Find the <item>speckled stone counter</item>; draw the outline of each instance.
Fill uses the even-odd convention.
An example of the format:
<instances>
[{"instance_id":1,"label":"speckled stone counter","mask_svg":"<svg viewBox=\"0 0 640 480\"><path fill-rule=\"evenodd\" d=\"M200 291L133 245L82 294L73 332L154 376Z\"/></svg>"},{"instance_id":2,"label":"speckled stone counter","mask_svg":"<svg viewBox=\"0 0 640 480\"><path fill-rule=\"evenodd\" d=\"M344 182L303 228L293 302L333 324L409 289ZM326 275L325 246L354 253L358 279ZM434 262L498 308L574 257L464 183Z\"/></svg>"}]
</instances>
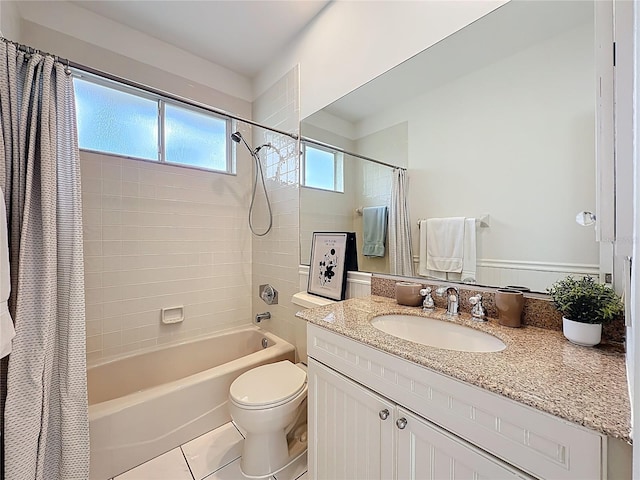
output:
<instances>
[{"instance_id":1,"label":"speckled stone counter","mask_svg":"<svg viewBox=\"0 0 640 480\"><path fill-rule=\"evenodd\" d=\"M365 344L452 377L480 387L602 433L631 443L630 432L631 427L624 354L618 348L606 346L591 348L576 346L567 341L561 332L534 327L512 328L501 326L493 318L485 323L474 322L468 314L463 313L451 320L441 308L431 313L423 313L420 307L399 306L394 299L376 296L369 296L298 312L296 316ZM387 314L408 314L434 317L444 321L451 321L489 333L501 339L507 345L502 352L482 353L453 351L426 346L392 336L372 327L370 321L374 316Z\"/></svg>"}]
</instances>

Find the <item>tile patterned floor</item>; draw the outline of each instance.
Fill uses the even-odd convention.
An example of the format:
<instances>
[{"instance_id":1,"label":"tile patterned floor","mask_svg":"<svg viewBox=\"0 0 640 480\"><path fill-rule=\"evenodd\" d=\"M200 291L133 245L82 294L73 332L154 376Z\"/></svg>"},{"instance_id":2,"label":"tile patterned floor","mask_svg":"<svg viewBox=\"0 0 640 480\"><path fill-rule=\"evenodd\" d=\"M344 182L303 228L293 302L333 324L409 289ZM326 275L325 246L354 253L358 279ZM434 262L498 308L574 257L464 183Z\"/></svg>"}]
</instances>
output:
<instances>
[{"instance_id":1,"label":"tile patterned floor","mask_svg":"<svg viewBox=\"0 0 640 480\"><path fill-rule=\"evenodd\" d=\"M240 480L246 479L240 470L240 460L243 437L233 423L230 422L222 426L114 478L113 480ZM270 480L307 480L307 467L305 455L289 467L276 475Z\"/></svg>"}]
</instances>

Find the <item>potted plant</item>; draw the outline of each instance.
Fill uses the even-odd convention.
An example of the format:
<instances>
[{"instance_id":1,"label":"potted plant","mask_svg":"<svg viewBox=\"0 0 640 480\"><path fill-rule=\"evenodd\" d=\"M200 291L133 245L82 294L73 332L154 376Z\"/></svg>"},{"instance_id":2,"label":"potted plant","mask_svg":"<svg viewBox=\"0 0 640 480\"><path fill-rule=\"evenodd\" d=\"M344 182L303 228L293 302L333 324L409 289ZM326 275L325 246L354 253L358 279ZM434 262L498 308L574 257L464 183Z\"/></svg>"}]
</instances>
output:
<instances>
[{"instance_id":1,"label":"potted plant","mask_svg":"<svg viewBox=\"0 0 640 480\"><path fill-rule=\"evenodd\" d=\"M602 324L611 321L623 312L623 304L620 297L608 286L598 283L591 277L585 277L578 279L569 276L564 279L557 281L547 290L551 297L555 306L563 315L563 332L566 338L573 343L585 346L593 346L599 344L601 339Z\"/></svg>"}]
</instances>

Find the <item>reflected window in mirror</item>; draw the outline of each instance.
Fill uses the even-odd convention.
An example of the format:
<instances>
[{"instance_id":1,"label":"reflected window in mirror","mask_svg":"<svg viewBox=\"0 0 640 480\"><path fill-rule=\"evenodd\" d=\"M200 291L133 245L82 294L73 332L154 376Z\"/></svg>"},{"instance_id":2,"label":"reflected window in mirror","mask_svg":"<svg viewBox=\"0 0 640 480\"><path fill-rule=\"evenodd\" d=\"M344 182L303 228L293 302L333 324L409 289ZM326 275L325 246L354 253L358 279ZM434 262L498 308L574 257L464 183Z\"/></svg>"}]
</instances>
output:
<instances>
[{"instance_id":1,"label":"reflected window in mirror","mask_svg":"<svg viewBox=\"0 0 640 480\"><path fill-rule=\"evenodd\" d=\"M344 192L343 158L343 154L327 148L303 144L303 153L302 172L303 186L308 187L338 192Z\"/></svg>"}]
</instances>

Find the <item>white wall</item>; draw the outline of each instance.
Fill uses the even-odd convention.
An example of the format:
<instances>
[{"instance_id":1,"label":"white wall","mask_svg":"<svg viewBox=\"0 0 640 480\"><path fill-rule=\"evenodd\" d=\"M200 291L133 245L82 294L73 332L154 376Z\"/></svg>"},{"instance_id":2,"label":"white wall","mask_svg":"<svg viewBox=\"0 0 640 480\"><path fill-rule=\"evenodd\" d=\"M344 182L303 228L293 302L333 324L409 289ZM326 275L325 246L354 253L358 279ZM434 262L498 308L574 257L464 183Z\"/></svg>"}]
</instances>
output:
<instances>
[{"instance_id":1,"label":"white wall","mask_svg":"<svg viewBox=\"0 0 640 480\"><path fill-rule=\"evenodd\" d=\"M364 135L356 139L354 152L366 156L382 161L388 164L407 168L408 164L408 151L409 147L408 126L407 120L397 123Z\"/></svg>"},{"instance_id":2,"label":"white wall","mask_svg":"<svg viewBox=\"0 0 640 480\"><path fill-rule=\"evenodd\" d=\"M540 268L564 267L571 263L597 267L598 250L593 229L578 226L573 219L578 211L595 209L594 184L594 96L593 27L586 25L545 41L450 82L411 101L371 117L357 124L356 131L367 133L404 120L409 122L409 165L410 177L409 198L412 218L460 216L478 217L488 212L491 222L490 228L478 230L478 262L508 261L537 268L532 262L545 263ZM412 233L416 255L419 233L414 220ZM481 283L506 284L499 279L478 279ZM549 284L546 275L535 289L542 290ZM552 274L563 277L566 272Z\"/></svg>"},{"instance_id":3,"label":"white wall","mask_svg":"<svg viewBox=\"0 0 640 480\"><path fill-rule=\"evenodd\" d=\"M16 2L10 1L0 1L0 35L10 40L21 42L21 21Z\"/></svg>"},{"instance_id":4,"label":"white wall","mask_svg":"<svg viewBox=\"0 0 640 480\"><path fill-rule=\"evenodd\" d=\"M115 52L89 42L83 41L66 34L29 21L22 21L22 42L32 47L41 49L81 64L119 76L123 78L205 104L237 115L243 118L251 118L251 104L247 101L211 87L210 84L216 82L199 83L192 77L192 70L186 68L176 73L162 69L152 65L138 61L126 55L126 49L121 52ZM163 52L162 44L156 46L158 50L153 53L149 53L149 57L158 56L157 52ZM224 87L223 81L217 86Z\"/></svg>"},{"instance_id":5,"label":"white wall","mask_svg":"<svg viewBox=\"0 0 640 480\"><path fill-rule=\"evenodd\" d=\"M624 264L625 258L630 249L633 262L631 270L622 269L623 285L629 280L625 294L626 336L626 359L631 407L633 446L633 478L640 478L640 445L637 435L640 412L640 338L638 332L638 319L640 319L640 269L638 265L640 254L640 127L638 115L640 111L640 85L638 75L638 69L640 65L640 11L637 7L637 3L623 0L616 0L614 9L615 13L615 40L617 45L615 74L617 78L615 86L616 108L616 141L617 153L616 163L628 177L629 183L616 192L616 206L621 209L621 218L632 223L617 229L623 234L622 238L616 239L616 256L616 265ZM618 107L620 103L624 105L618 115ZM616 211L616 221L620 220Z\"/></svg>"},{"instance_id":6,"label":"white wall","mask_svg":"<svg viewBox=\"0 0 640 480\"><path fill-rule=\"evenodd\" d=\"M351 188L344 193L301 187L300 196L300 263L308 265L310 261L313 232L323 231L332 232L348 232L353 230L356 205L354 201Z\"/></svg>"},{"instance_id":7,"label":"white wall","mask_svg":"<svg viewBox=\"0 0 640 480\"><path fill-rule=\"evenodd\" d=\"M585 27L543 43L458 80L417 100L408 108L410 145L409 158L413 186L410 198L413 215L420 217L457 216L478 216L485 211L491 215L491 228L482 231L480 258L598 264L598 252L592 229L580 227L574 220L576 212L595 208L594 187L594 108L592 43L593 29Z\"/></svg>"},{"instance_id":8,"label":"white wall","mask_svg":"<svg viewBox=\"0 0 640 480\"><path fill-rule=\"evenodd\" d=\"M259 93L268 88L295 65L300 63L301 101L301 119L306 117L377 76L507 2L503 0L436 0L417 2L384 2L372 1L350 2L331 2L321 13L274 63L254 78L254 92Z\"/></svg>"}]
</instances>

